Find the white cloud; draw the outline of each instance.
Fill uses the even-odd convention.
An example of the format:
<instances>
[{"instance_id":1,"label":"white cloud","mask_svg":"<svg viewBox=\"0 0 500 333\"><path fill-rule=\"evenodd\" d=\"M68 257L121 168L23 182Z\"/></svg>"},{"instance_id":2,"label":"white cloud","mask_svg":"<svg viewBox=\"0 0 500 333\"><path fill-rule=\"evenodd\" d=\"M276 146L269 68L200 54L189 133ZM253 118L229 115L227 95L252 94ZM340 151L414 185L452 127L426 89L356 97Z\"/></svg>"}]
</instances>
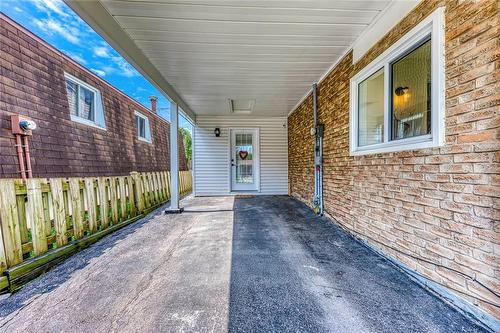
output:
<instances>
[{"instance_id":1,"label":"white cloud","mask_svg":"<svg viewBox=\"0 0 500 333\"><path fill-rule=\"evenodd\" d=\"M55 13L62 16L69 16L69 15L64 9L65 5L64 4L61 0L32 0L35 5L38 9L47 13L48 14Z\"/></svg>"},{"instance_id":2,"label":"white cloud","mask_svg":"<svg viewBox=\"0 0 500 333\"><path fill-rule=\"evenodd\" d=\"M59 35L71 43L76 44L80 43L79 35L79 31L77 28L64 25L60 23L53 19L49 18L50 19L33 19L33 23L39 28L49 34L54 34L54 33Z\"/></svg>"},{"instance_id":3,"label":"white cloud","mask_svg":"<svg viewBox=\"0 0 500 333\"><path fill-rule=\"evenodd\" d=\"M109 50L109 48L105 46L99 46L93 48L94 55L98 56L99 57L109 57L111 56Z\"/></svg>"},{"instance_id":4,"label":"white cloud","mask_svg":"<svg viewBox=\"0 0 500 333\"><path fill-rule=\"evenodd\" d=\"M14 10L18 12L22 12L24 11L20 8L16 6L15 5Z\"/></svg>"},{"instance_id":5,"label":"white cloud","mask_svg":"<svg viewBox=\"0 0 500 333\"><path fill-rule=\"evenodd\" d=\"M103 70L92 68L91 69L92 71L98 75L102 77L104 77L106 74L107 73Z\"/></svg>"},{"instance_id":6,"label":"white cloud","mask_svg":"<svg viewBox=\"0 0 500 333\"><path fill-rule=\"evenodd\" d=\"M41 29L45 30L46 26L45 28L44 20L38 19L34 19L32 20L33 24L34 24Z\"/></svg>"},{"instance_id":7,"label":"white cloud","mask_svg":"<svg viewBox=\"0 0 500 333\"><path fill-rule=\"evenodd\" d=\"M111 57L114 62L114 63L118 68L118 73L126 77L133 77L140 76L136 69L131 66L126 60L119 56L115 56L117 57Z\"/></svg>"},{"instance_id":8,"label":"white cloud","mask_svg":"<svg viewBox=\"0 0 500 333\"><path fill-rule=\"evenodd\" d=\"M102 70L111 75L112 74L129 78L141 76L139 72L122 57L118 55L108 46L102 43L101 46L94 47L93 50L94 56L98 56L107 59L107 61L102 61L106 64L100 67Z\"/></svg>"},{"instance_id":9,"label":"white cloud","mask_svg":"<svg viewBox=\"0 0 500 333\"><path fill-rule=\"evenodd\" d=\"M67 51L63 51L65 54L74 60L83 65L86 65L87 63L87 62L83 57L78 54L71 52Z\"/></svg>"},{"instance_id":10,"label":"white cloud","mask_svg":"<svg viewBox=\"0 0 500 333\"><path fill-rule=\"evenodd\" d=\"M61 24L54 20L50 19L47 22L48 29L57 33L67 40L68 41L74 44L78 44L79 43L78 32L75 28L61 25Z\"/></svg>"}]
</instances>

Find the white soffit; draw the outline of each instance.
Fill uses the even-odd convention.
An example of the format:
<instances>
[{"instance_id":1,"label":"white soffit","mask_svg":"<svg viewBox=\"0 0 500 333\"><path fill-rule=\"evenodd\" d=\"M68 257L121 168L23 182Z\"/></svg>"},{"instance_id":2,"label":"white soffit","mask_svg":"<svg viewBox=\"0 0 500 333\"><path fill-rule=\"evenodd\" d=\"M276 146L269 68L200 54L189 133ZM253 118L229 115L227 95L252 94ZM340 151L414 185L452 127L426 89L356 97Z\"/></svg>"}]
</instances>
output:
<instances>
[{"instance_id":1,"label":"white soffit","mask_svg":"<svg viewBox=\"0 0 500 333\"><path fill-rule=\"evenodd\" d=\"M147 61L155 68L197 115L229 115L228 100L256 100L251 116L285 116L318 79L352 46L354 42L387 7L392 1L349 0L343 1L319 0L113 0L88 1L79 0L75 3L94 3L105 9L109 19L116 23L128 38L128 43L139 50ZM97 17L90 11L80 13L82 6L72 6L73 1L65 0L92 26L105 26L104 16ZM120 46L126 52L130 45ZM142 67L140 59L134 65Z\"/></svg>"},{"instance_id":2,"label":"white soffit","mask_svg":"<svg viewBox=\"0 0 500 333\"><path fill-rule=\"evenodd\" d=\"M356 62L372 47L402 19L421 1L419 0L401 0L397 1L393 1L381 14L360 36L355 42L353 46L353 62Z\"/></svg>"}]
</instances>

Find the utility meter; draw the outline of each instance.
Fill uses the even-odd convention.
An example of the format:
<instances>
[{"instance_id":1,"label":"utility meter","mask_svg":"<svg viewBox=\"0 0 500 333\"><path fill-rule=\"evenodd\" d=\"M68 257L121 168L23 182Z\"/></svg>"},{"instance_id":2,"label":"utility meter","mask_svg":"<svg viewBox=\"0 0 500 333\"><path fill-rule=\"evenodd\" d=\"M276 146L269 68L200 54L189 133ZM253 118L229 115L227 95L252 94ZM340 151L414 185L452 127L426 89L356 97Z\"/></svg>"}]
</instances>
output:
<instances>
[{"instance_id":1,"label":"utility meter","mask_svg":"<svg viewBox=\"0 0 500 333\"><path fill-rule=\"evenodd\" d=\"M32 130L35 130L37 127L36 123L28 117L20 115L12 115L11 118L12 133L16 135L18 134L21 135L32 135Z\"/></svg>"}]
</instances>

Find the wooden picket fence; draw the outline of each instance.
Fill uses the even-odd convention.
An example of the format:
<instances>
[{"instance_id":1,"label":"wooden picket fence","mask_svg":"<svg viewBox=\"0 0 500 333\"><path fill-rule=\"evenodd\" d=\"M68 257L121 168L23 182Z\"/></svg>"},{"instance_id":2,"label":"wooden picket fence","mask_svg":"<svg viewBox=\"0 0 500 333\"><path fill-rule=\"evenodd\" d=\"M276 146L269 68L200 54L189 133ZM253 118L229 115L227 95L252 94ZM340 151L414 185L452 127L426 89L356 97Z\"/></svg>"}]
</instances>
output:
<instances>
[{"instance_id":1,"label":"wooden picket fence","mask_svg":"<svg viewBox=\"0 0 500 333\"><path fill-rule=\"evenodd\" d=\"M169 200L170 196L170 172L164 171L143 173L133 172L127 176L74 178L28 179L25 184L19 179L0 179L0 291L7 289L14 290L31 278L41 273L57 261L96 241L100 238L140 218L150 211ZM192 180L191 171L180 171L179 176L179 189L182 196L192 191Z\"/></svg>"}]
</instances>

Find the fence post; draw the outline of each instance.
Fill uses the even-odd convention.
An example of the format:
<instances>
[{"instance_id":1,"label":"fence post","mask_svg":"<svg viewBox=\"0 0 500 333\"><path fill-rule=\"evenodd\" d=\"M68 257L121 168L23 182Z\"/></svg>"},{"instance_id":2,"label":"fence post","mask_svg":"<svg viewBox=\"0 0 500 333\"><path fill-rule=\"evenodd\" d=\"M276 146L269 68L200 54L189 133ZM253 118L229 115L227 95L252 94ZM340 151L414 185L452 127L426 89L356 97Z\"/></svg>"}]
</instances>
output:
<instances>
[{"instance_id":1,"label":"fence post","mask_svg":"<svg viewBox=\"0 0 500 333\"><path fill-rule=\"evenodd\" d=\"M135 202L137 210L139 214L142 213L144 208L143 203L142 190L143 186L142 183L142 179L139 173L134 171L130 173L131 176L134 181L135 185L134 187L135 195Z\"/></svg>"},{"instance_id":2,"label":"fence post","mask_svg":"<svg viewBox=\"0 0 500 333\"><path fill-rule=\"evenodd\" d=\"M130 209L130 217L134 217L136 214L136 209L135 196L133 182L134 181L131 175L130 174L127 178L128 195L129 199Z\"/></svg>"},{"instance_id":3,"label":"fence post","mask_svg":"<svg viewBox=\"0 0 500 333\"><path fill-rule=\"evenodd\" d=\"M170 192L168 175L168 171L164 171L162 172L163 176L165 185L166 199L165 201L168 201L170 198Z\"/></svg>"},{"instance_id":4,"label":"fence post","mask_svg":"<svg viewBox=\"0 0 500 333\"><path fill-rule=\"evenodd\" d=\"M100 214L100 219L103 229L105 229L109 227L108 215L109 211L108 204L109 204L107 196L106 179L105 177L98 177L98 190L99 196L100 210L99 208Z\"/></svg>"},{"instance_id":5,"label":"fence post","mask_svg":"<svg viewBox=\"0 0 500 333\"><path fill-rule=\"evenodd\" d=\"M82 215L83 208L81 195L80 194L80 178L69 178L69 194L71 202L71 206L73 223L73 227L74 235L75 239L81 239L84 235L84 231Z\"/></svg>"},{"instance_id":6,"label":"fence post","mask_svg":"<svg viewBox=\"0 0 500 333\"><path fill-rule=\"evenodd\" d=\"M22 254L21 239L18 216L16 200L15 188L13 180L0 180L0 217L1 221L0 240L4 243L0 245L0 272L9 266L22 262L23 258Z\"/></svg>"},{"instance_id":7,"label":"fence post","mask_svg":"<svg viewBox=\"0 0 500 333\"><path fill-rule=\"evenodd\" d=\"M117 187L116 178L117 177L113 176L109 178L110 194L110 201L112 217L113 224L117 224L119 219L118 214L118 206L117 191Z\"/></svg>"},{"instance_id":8,"label":"fence post","mask_svg":"<svg viewBox=\"0 0 500 333\"><path fill-rule=\"evenodd\" d=\"M125 221L127 218L128 214L127 213L126 200L125 181L125 177L121 175L118 179L118 180L120 199L121 221Z\"/></svg>"},{"instance_id":9,"label":"fence post","mask_svg":"<svg viewBox=\"0 0 500 333\"><path fill-rule=\"evenodd\" d=\"M27 186L27 198L26 215L30 217L30 223L32 237L33 249L35 255L40 255L44 253L48 250L45 232L45 220L44 216L41 186L40 179L27 179L26 188Z\"/></svg>"},{"instance_id":10,"label":"fence post","mask_svg":"<svg viewBox=\"0 0 500 333\"><path fill-rule=\"evenodd\" d=\"M66 215L64 201L62 179L60 178L51 178L50 181L50 189L52 194L52 198L54 213L54 225L56 232L56 240L59 247L67 243L66 226Z\"/></svg>"},{"instance_id":11,"label":"fence post","mask_svg":"<svg viewBox=\"0 0 500 333\"><path fill-rule=\"evenodd\" d=\"M96 204L94 184L94 177L84 178L85 186L85 193L88 207L87 208L89 228L90 233L95 233L97 230Z\"/></svg>"}]
</instances>

